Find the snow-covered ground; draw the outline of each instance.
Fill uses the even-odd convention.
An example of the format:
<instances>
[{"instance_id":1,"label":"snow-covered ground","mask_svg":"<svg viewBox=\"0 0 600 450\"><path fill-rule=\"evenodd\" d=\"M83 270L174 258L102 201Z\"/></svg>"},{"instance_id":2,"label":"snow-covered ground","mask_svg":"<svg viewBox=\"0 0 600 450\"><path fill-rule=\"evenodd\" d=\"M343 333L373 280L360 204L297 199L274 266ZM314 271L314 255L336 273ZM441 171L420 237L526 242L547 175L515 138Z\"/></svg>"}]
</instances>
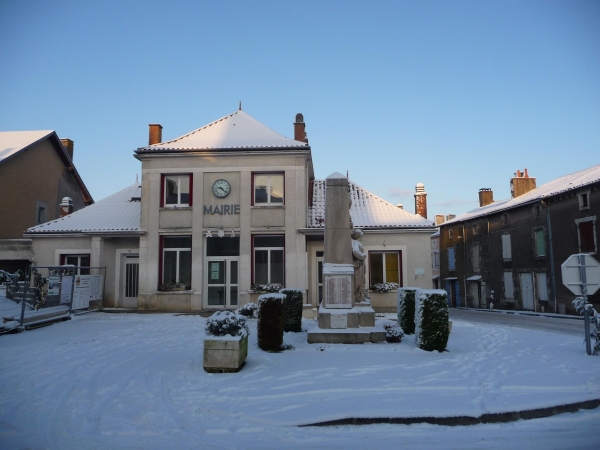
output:
<instances>
[{"instance_id":1,"label":"snow-covered ground","mask_svg":"<svg viewBox=\"0 0 600 450\"><path fill-rule=\"evenodd\" d=\"M587 356L580 337L545 332L455 321L446 353L427 353L416 348L413 336L407 336L401 344L307 345L305 333L285 333L284 342L296 348L277 354L263 352L256 346L256 321L250 320L249 354L245 367L237 374L207 374L202 367L205 318L193 316L90 313L47 327L15 335L0 336L0 448L63 449L319 448L488 449L511 448L570 449L600 449L600 408L547 418L508 423L450 427L424 424L317 427L297 427L306 424L352 417L478 416L482 414L538 408L600 398L600 357ZM303 322L306 330L313 322Z\"/></svg>"}]
</instances>

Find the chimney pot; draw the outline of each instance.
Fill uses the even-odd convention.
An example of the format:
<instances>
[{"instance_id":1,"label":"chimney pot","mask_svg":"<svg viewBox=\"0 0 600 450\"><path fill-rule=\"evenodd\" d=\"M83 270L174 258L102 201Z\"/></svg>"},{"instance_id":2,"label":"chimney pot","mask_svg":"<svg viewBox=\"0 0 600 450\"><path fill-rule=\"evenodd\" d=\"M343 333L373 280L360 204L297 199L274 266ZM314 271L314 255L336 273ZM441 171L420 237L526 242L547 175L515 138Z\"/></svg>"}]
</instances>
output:
<instances>
[{"instance_id":1,"label":"chimney pot","mask_svg":"<svg viewBox=\"0 0 600 450\"><path fill-rule=\"evenodd\" d=\"M486 206L494 202L493 197L493 193L492 189L488 188L483 188L479 190L479 206L481 207Z\"/></svg>"},{"instance_id":2,"label":"chimney pot","mask_svg":"<svg viewBox=\"0 0 600 450\"><path fill-rule=\"evenodd\" d=\"M163 127L159 124L150 124L149 127L149 145L152 145L157 144L162 142L162 131Z\"/></svg>"},{"instance_id":3,"label":"chimney pot","mask_svg":"<svg viewBox=\"0 0 600 450\"><path fill-rule=\"evenodd\" d=\"M308 143L307 135L305 129L305 125L302 113L298 113L296 116L296 120L294 124L294 138L295 140Z\"/></svg>"},{"instance_id":4,"label":"chimney pot","mask_svg":"<svg viewBox=\"0 0 600 450\"><path fill-rule=\"evenodd\" d=\"M61 138L60 140L63 146L69 155L69 156L73 161L74 143L71 139L65 138Z\"/></svg>"},{"instance_id":5,"label":"chimney pot","mask_svg":"<svg viewBox=\"0 0 600 450\"><path fill-rule=\"evenodd\" d=\"M414 194L415 202L415 214L419 215L427 219L427 194L425 191L425 186L421 183L417 183L415 190L415 196Z\"/></svg>"},{"instance_id":6,"label":"chimney pot","mask_svg":"<svg viewBox=\"0 0 600 450\"><path fill-rule=\"evenodd\" d=\"M60 217L64 217L72 213L74 208L72 199L69 197L64 197L60 205Z\"/></svg>"}]
</instances>

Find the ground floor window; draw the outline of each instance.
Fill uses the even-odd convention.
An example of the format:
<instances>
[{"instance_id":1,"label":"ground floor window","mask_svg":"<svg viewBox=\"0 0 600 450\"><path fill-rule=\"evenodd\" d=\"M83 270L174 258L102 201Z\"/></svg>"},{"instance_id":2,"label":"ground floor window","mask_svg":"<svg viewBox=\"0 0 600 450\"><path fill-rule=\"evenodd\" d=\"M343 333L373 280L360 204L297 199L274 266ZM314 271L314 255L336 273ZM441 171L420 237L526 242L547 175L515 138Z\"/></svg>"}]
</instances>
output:
<instances>
[{"instance_id":1,"label":"ground floor window","mask_svg":"<svg viewBox=\"0 0 600 450\"><path fill-rule=\"evenodd\" d=\"M254 235L253 238L253 264L254 284L259 284L278 283L284 286L284 267L285 235Z\"/></svg>"},{"instance_id":2,"label":"ground floor window","mask_svg":"<svg viewBox=\"0 0 600 450\"><path fill-rule=\"evenodd\" d=\"M184 283L189 290L191 283L191 236L162 236L162 277L161 279L163 284L172 283Z\"/></svg>"},{"instance_id":3,"label":"ground floor window","mask_svg":"<svg viewBox=\"0 0 600 450\"><path fill-rule=\"evenodd\" d=\"M402 286L400 272L401 274L401 251L380 252L376 251L369 251L369 262L370 286L382 283L396 283L400 286Z\"/></svg>"},{"instance_id":4,"label":"ground floor window","mask_svg":"<svg viewBox=\"0 0 600 450\"><path fill-rule=\"evenodd\" d=\"M61 256L61 265L72 265L77 266L77 275L90 275L90 254L66 254Z\"/></svg>"}]
</instances>

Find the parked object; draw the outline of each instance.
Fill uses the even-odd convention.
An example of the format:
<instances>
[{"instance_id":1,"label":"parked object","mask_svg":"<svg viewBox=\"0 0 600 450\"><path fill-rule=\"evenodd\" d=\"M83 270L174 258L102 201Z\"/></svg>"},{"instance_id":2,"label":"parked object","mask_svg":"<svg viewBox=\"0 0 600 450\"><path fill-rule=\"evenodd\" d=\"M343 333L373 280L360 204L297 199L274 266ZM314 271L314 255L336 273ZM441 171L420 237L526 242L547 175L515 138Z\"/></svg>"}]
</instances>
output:
<instances>
[{"instance_id":1,"label":"parked object","mask_svg":"<svg viewBox=\"0 0 600 450\"><path fill-rule=\"evenodd\" d=\"M303 304L303 295L300 289L285 288L280 290L279 293L284 295L287 297L283 300L284 312L284 332L301 332Z\"/></svg>"},{"instance_id":2,"label":"parked object","mask_svg":"<svg viewBox=\"0 0 600 450\"><path fill-rule=\"evenodd\" d=\"M283 343L284 319L284 308L283 303L286 298L284 294L269 293L261 295L258 300L258 316L257 333L258 347L265 351L276 352L281 350Z\"/></svg>"},{"instance_id":3,"label":"parked object","mask_svg":"<svg viewBox=\"0 0 600 450\"><path fill-rule=\"evenodd\" d=\"M219 373L238 372L243 367L248 351L248 338L249 332L245 317L229 311L218 311L211 316L207 321L206 328L206 334L211 337L204 339L204 347L203 366L205 371L213 373Z\"/></svg>"},{"instance_id":4,"label":"parked object","mask_svg":"<svg viewBox=\"0 0 600 450\"><path fill-rule=\"evenodd\" d=\"M415 305L415 338L417 346L422 349L428 351L436 350L441 352L446 349L449 336L449 317L447 299L447 293L443 290L421 290Z\"/></svg>"}]
</instances>

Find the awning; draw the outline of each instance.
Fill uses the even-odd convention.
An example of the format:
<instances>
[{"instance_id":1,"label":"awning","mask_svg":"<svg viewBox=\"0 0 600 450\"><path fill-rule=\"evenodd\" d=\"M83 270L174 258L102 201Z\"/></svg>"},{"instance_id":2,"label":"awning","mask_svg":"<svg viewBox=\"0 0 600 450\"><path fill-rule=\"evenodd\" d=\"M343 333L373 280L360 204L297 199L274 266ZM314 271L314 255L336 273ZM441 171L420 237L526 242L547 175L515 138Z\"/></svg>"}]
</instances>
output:
<instances>
[{"instance_id":1,"label":"awning","mask_svg":"<svg viewBox=\"0 0 600 450\"><path fill-rule=\"evenodd\" d=\"M479 281L483 278L479 275L475 275L473 276L472 276L466 279L466 281Z\"/></svg>"},{"instance_id":2,"label":"awning","mask_svg":"<svg viewBox=\"0 0 600 450\"><path fill-rule=\"evenodd\" d=\"M447 281L450 281L457 280L457 277L449 277L444 279Z\"/></svg>"}]
</instances>

